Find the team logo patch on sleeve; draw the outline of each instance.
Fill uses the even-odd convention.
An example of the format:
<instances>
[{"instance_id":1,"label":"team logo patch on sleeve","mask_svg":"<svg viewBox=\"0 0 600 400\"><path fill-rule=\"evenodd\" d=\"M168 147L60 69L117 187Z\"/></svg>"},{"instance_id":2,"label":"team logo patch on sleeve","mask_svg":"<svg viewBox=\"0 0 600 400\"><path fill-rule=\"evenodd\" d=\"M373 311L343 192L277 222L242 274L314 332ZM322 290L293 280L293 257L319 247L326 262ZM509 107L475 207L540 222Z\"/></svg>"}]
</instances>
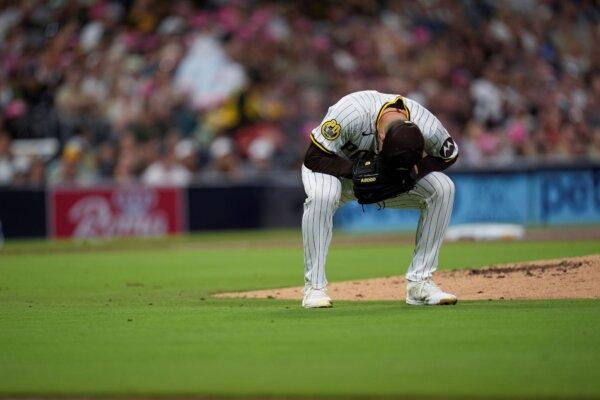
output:
<instances>
[{"instance_id":1,"label":"team logo patch on sleeve","mask_svg":"<svg viewBox=\"0 0 600 400\"><path fill-rule=\"evenodd\" d=\"M455 152L456 146L452 138L447 138L444 142L439 151L440 158L441 157L445 159L449 159L452 158Z\"/></svg>"},{"instance_id":2,"label":"team logo patch on sleeve","mask_svg":"<svg viewBox=\"0 0 600 400\"><path fill-rule=\"evenodd\" d=\"M341 127L337 121L335 119L324 122L321 127L321 133L324 138L331 141L336 139L340 136L341 132Z\"/></svg>"}]
</instances>

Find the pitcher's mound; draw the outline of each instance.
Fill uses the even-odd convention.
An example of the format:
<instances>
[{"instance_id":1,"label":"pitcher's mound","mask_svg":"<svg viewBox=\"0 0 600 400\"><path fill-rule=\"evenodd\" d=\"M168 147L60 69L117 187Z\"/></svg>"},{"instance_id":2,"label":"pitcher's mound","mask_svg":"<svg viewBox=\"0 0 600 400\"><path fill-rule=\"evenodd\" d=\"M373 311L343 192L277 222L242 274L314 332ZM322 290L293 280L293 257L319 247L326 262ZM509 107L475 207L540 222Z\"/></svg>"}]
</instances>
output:
<instances>
[{"instance_id":1,"label":"pitcher's mound","mask_svg":"<svg viewBox=\"0 0 600 400\"><path fill-rule=\"evenodd\" d=\"M435 274L435 282L445 290L456 294L460 300L540 299L600 298L600 254L585 257L506 264L474 269L442 271ZM330 283L327 291L334 300L405 300L405 278L398 276L392 277ZM296 299L302 299L301 287L218 294L217 297Z\"/></svg>"}]
</instances>

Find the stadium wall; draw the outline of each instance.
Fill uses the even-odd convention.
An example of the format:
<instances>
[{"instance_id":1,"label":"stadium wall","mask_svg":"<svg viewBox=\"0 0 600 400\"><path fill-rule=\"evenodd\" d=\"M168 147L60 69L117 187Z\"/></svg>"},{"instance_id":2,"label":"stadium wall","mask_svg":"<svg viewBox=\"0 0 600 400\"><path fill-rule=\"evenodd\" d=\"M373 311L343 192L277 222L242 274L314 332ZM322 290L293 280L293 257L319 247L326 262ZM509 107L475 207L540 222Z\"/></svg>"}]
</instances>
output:
<instances>
[{"instance_id":1,"label":"stadium wall","mask_svg":"<svg viewBox=\"0 0 600 400\"><path fill-rule=\"evenodd\" d=\"M455 204L451 224L474 223L517 223L525 225L550 226L578 224L600 224L600 168L583 168L581 169L528 171L476 172L450 173L456 187ZM334 223L340 229L351 231L388 231L413 229L418 222L418 211L408 210L379 209L375 206L362 207L354 202L346 205L336 212Z\"/></svg>"},{"instance_id":2,"label":"stadium wall","mask_svg":"<svg viewBox=\"0 0 600 400\"><path fill-rule=\"evenodd\" d=\"M188 188L152 188L140 186L112 186L88 188L57 187L45 190L0 188L0 220L4 237L11 238L36 237L53 237L57 238L111 236L159 236L193 231L300 227L304 193L299 181L294 179L277 183L193 186ZM456 172L451 174L457 188L452 224L483 222L504 222L551 226L600 223L600 168L596 167L539 170ZM353 203L343 206L335 215L335 228L350 231L394 231L415 229L419 213L411 210L380 209L373 205L364 207Z\"/></svg>"},{"instance_id":3,"label":"stadium wall","mask_svg":"<svg viewBox=\"0 0 600 400\"><path fill-rule=\"evenodd\" d=\"M26 189L4 188L0 188L0 236L10 238L43 237L47 235L47 227L46 218L47 214L46 203L46 195L45 190L37 189Z\"/></svg>"}]
</instances>

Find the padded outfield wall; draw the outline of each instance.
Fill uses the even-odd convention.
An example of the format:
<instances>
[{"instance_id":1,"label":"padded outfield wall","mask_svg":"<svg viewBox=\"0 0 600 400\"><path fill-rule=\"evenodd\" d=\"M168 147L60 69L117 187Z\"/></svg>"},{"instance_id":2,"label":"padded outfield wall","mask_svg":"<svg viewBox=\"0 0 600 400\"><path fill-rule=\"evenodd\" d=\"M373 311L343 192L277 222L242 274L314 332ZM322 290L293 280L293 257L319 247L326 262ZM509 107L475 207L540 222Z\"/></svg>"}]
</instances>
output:
<instances>
[{"instance_id":1,"label":"padded outfield wall","mask_svg":"<svg viewBox=\"0 0 600 400\"><path fill-rule=\"evenodd\" d=\"M191 231L200 231L272 228L300 228L304 195L298 174L276 182L256 184L200 185L187 188L161 188L110 186L87 188L24 189L0 188L0 220L4 237L8 238L31 237L156 236ZM457 189L452 224L483 222L502 222L541 226L600 224L600 168L596 167L566 169L492 172L488 171L451 173ZM373 205L364 207L352 202L338 210L334 222L336 228L349 231L398 231L415 229L419 214L413 210L379 209Z\"/></svg>"},{"instance_id":2,"label":"padded outfield wall","mask_svg":"<svg viewBox=\"0 0 600 400\"><path fill-rule=\"evenodd\" d=\"M517 223L525 225L547 226L589 224L600 224L600 168L586 168L584 169L502 172L467 172L450 174L456 186L455 204L451 224L474 223ZM375 206L362 207L354 202L346 205L337 211L334 222L337 228L352 231L389 231L414 229L418 220L418 211L408 210L379 209Z\"/></svg>"}]
</instances>

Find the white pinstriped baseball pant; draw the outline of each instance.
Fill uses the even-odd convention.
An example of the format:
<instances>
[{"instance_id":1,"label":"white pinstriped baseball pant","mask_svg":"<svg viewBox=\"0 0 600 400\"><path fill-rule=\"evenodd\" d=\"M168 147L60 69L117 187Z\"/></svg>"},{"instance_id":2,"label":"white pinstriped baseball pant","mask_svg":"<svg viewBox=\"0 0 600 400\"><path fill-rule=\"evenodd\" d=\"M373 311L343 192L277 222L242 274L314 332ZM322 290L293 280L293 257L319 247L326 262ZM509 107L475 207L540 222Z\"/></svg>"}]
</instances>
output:
<instances>
[{"instance_id":1,"label":"white pinstriped baseball pant","mask_svg":"<svg viewBox=\"0 0 600 400\"><path fill-rule=\"evenodd\" d=\"M414 189L397 197L385 201L385 208L415 208L420 210L420 217L416 234L416 243L411 263L405 277L412 282L430 278L437 268L440 248L452 213L454 198L454 184L448 176L440 172L432 172L418 181ZM307 198L305 202L302 223L302 229L304 248L304 262L305 284L317 288L324 288L327 284L325 268L327 253L331 241L333 224L333 215L338 207L349 201L355 200L353 193L351 180L337 178L328 174L316 173L302 165L302 179Z\"/></svg>"}]
</instances>

